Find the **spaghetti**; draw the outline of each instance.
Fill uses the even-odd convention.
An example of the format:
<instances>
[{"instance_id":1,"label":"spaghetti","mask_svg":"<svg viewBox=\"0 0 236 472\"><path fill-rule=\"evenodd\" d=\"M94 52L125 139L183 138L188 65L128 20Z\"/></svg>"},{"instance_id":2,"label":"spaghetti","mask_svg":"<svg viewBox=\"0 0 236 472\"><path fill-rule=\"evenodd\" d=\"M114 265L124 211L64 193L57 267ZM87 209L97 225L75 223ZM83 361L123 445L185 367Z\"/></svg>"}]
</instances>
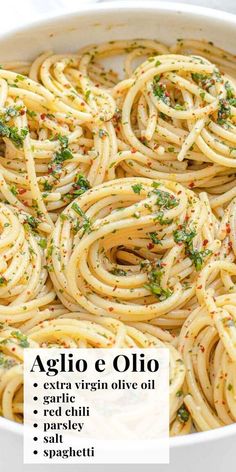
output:
<instances>
[{"instance_id":1,"label":"spaghetti","mask_svg":"<svg viewBox=\"0 0 236 472\"><path fill-rule=\"evenodd\" d=\"M183 307L194 294L196 274L205 262L218 249L220 242L215 238L216 226L204 197L198 198L195 194L176 183L166 181L160 182L137 178L126 178L103 184L90 190L66 208L58 220L50 240L48 264L50 268L50 275L58 296L64 305L71 310L84 310L97 315L109 315L127 321L136 321L151 320L166 314L179 307Z\"/></svg>"},{"instance_id":2,"label":"spaghetti","mask_svg":"<svg viewBox=\"0 0 236 472\"><path fill-rule=\"evenodd\" d=\"M170 351L170 433L174 435L220 427L236 421L236 264L236 193L235 186L236 164L236 102L235 57L207 42L182 39L170 47L151 40L115 41L83 48L75 54L43 53L32 62L12 62L0 68L0 320L0 413L9 419L21 422L23 418L23 349L29 347L168 347ZM118 59L123 61L123 77L113 64Z\"/></svg>"}]
</instances>

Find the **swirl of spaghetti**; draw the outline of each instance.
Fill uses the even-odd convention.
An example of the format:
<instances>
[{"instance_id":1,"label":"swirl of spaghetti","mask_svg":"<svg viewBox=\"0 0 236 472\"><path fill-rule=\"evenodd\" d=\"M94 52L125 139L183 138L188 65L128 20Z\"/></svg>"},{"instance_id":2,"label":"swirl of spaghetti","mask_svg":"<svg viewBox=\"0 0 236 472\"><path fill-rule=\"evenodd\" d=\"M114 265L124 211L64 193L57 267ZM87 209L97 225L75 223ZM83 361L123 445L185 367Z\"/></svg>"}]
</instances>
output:
<instances>
[{"instance_id":1,"label":"swirl of spaghetti","mask_svg":"<svg viewBox=\"0 0 236 472\"><path fill-rule=\"evenodd\" d=\"M22 70L19 63L5 65L9 70L2 70L0 75L1 87L0 101L2 108L2 120L8 122L8 127L17 129L22 141L21 146L4 134L5 147L0 158L1 190L4 198L10 203L35 215L34 208L48 223L48 233L60 210L85 189L103 182L111 161L118 152L115 131L111 120L116 110L116 103L111 94L101 86L107 76L101 67L98 75L99 66L91 59L109 54L136 53L166 52L167 48L154 41L121 41L114 45L103 45L87 49L72 55L54 55L50 52L42 54L29 66L22 65ZM96 84L90 77L90 61L96 72ZM23 135L28 129L29 135L23 139ZM99 82L99 76L103 78L102 83Z\"/></svg>"},{"instance_id":2,"label":"swirl of spaghetti","mask_svg":"<svg viewBox=\"0 0 236 472\"><path fill-rule=\"evenodd\" d=\"M88 191L68 206L59 219L51 236L48 252L48 263L51 278L58 296L64 305L71 311L85 311L97 315L109 315L127 321L151 320L166 314L172 310L184 306L195 293L196 275L204 263L219 247L220 242L215 238L216 228L204 200L200 199L190 191L178 184L170 181L154 182L149 179L127 178L106 183Z\"/></svg>"},{"instance_id":3,"label":"swirl of spaghetti","mask_svg":"<svg viewBox=\"0 0 236 472\"><path fill-rule=\"evenodd\" d=\"M121 166L125 175L129 176L138 175L156 179L161 178L165 175L168 180L174 180L191 187L207 188L210 193L221 193L225 190L229 190L234 187L235 159L235 120L236 112L234 96L236 91L233 79L221 73L214 64L204 58L196 56L186 56L178 54L164 54L150 58L135 70L130 79L119 83L113 90L113 94L121 111L116 128L119 153L112 163L108 171L109 179L114 179Z\"/></svg>"},{"instance_id":4,"label":"swirl of spaghetti","mask_svg":"<svg viewBox=\"0 0 236 472\"><path fill-rule=\"evenodd\" d=\"M81 126L73 113L68 114L59 112L53 113L49 105L45 105L44 112L38 111L33 101L29 103L18 99L13 100L9 93L10 85L6 85L7 89L7 94L3 98L3 86L2 90L2 109L0 113L1 133L3 140L0 149L0 174L1 196L11 204L40 218L45 224L49 234L59 211L78 195L93 185L103 182L111 157L117 153L116 138L112 123L105 123L96 124L91 122L85 125ZM21 75L21 86L28 78ZM3 79L3 85L8 83Z\"/></svg>"},{"instance_id":5,"label":"swirl of spaghetti","mask_svg":"<svg viewBox=\"0 0 236 472\"><path fill-rule=\"evenodd\" d=\"M236 401L233 393L235 388L236 363L228 353L225 347L226 343L221 340L224 339L219 320L219 308L218 315L214 315L215 321L204 306L196 308L183 325L179 338L179 348L184 360L184 364L186 368L186 384L184 390L184 403L192 418L195 428L199 431L204 431L232 423L236 421ZM224 318L225 324L230 323L231 316L228 319Z\"/></svg>"},{"instance_id":6,"label":"swirl of spaghetti","mask_svg":"<svg viewBox=\"0 0 236 472\"><path fill-rule=\"evenodd\" d=\"M0 75L0 413L7 418L21 422L23 417L23 348L28 347L92 348L97 347L168 347L170 352L170 435L176 435L216 428L236 422L236 188L236 106L235 57L208 42L182 39L170 47L153 40L114 40L100 45L86 46L74 54L43 53L33 61L3 63Z\"/></svg>"},{"instance_id":7,"label":"swirl of spaghetti","mask_svg":"<svg viewBox=\"0 0 236 472\"><path fill-rule=\"evenodd\" d=\"M42 308L54 300L55 293L48 278L48 273L45 267L45 249L47 242L44 233L40 232L40 222L31 216L22 212L21 213L15 208L0 202L0 307L0 322L18 323L28 319L40 308Z\"/></svg>"}]
</instances>

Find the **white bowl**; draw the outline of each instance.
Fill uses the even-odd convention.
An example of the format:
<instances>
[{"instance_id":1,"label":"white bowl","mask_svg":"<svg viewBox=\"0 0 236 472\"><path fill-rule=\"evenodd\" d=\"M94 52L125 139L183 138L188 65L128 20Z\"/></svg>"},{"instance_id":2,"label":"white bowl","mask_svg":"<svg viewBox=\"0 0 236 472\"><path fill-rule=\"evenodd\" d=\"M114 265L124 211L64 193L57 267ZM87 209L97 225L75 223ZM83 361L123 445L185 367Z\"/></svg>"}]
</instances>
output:
<instances>
[{"instance_id":1,"label":"white bowl","mask_svg":"<svg viewBox=\"0 0 236 472\"><path fill-rule=\"evenodd\" d=\"M207 39L232 52L236 52L235 41L236 16L220 11L182 4L159 2L152 3L144 2L121 2L85 6L76 13L49 18L38 23L34 22L4 35L0 35L0 61L19 59L32 59L38 54L51 48L58 52L74 51L83 45L118 39L155 38L166 43L171 43L181 37L199 39ZM236 457L235 451L236 439L236 424L215 430L183 437L171 438L171 462L169 466L156 465L155 469L159 472L181 472L188 468L193 472L207 472L211 470L222 472L233 468L233 462ZM25 471L47 472L51 470L51 466L23 466L23 427L0 417L0 469L9 472L16 468L18 472ZM53 465L53 472L66 471L68 466L64 465L57 466ZM70 472L78 471L80 466L70 466ZM104 470L106 466L97 466L96 471Z\"/></svg>"}]
</instances>

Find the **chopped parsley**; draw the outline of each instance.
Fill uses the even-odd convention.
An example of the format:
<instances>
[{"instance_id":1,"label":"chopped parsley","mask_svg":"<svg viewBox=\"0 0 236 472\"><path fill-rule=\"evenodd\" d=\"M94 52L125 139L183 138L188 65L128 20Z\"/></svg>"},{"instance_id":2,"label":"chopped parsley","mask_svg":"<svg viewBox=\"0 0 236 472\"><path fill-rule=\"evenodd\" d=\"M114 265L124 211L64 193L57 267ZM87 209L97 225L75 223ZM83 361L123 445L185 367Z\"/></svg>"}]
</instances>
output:
<instances>
[{"instance_id":1,"label":"chopped parsley","mask_svg":"<svg viewBox=\"0 0 236 472\"><path fill-rule=\"evenodd\" d=\"M186 110L185 106L180 104L175 104L175 110L184 111Z\"/></svg>"},{"instance_id":2,"label":"chopped parsley","mask_svg":"<svg viewBox=\"0 0 236 472\"><path fill-rule=\"evenodd\" d=\"M192 249L188 249L186 252L186 256L187 254L191 260L192 260L197 271L200 271L204 262L205 257L209 256L208 255L212 254L212 251L207 249L202 251L200 251Z\"/></svg>"},{"instance_id":3,"label":"chopped parsley","mask_svg":"<svg viewBox=\"0 0 236 472\"><path fill-rule=\"evenodd\" d=\"M0 287L7 284L7 281L5 277L4 276L0 276Z\"/></svg>"},{"instance_id":4,"label":"chopped parsley","mask_svg":"<svg viewBox=\"0 0 236 472\"><path fill-rule=\"evenodd\" d=\"M195 82L202 88L208 91L209 91L210 87L214 85L216 81L216 78L213 77L205 74L197 73L192 73L191 75L194 82Z\"/></svg>"},{"instance_id":5,"label":"chopped parsley","mask_svg":"<svg viewBox=\"0 0 236 472\"><path fill-rule=\"evenodd\" d=\"M85 93L85 98L87 101L91 93L91 91L89 88Z\"/></svg>"},{"instance_id":6,"label":"chopped parsley","mask_svg":"<svg viewBox=\"0 0 236 472\"><path fill-rule=\"evenodd\" d=\"M112 269L110 272L112 275L122 276L126 276L127 274L127 272L125 270L117 268Z\"/></svg>"},{"instance_id":7,"label":"chopped parsley","mask_svg":"<svg viewBox=\"0 0 236 472\"><path fill-rule=\"evenodd\" d=\"M171 194L165 191L156 188L152 191L157 195L156 204L162 209L171 209L175 207L179 204L178 200Z\"/></svg>"},{"instance_id":8,"label":"chopped parsley","mask_svg":"<svg viewBox=\"0 0 236 472\"><path fill-rule=\"evenodd\" d=\"M73 187L75 189L73 192L74 195L81 195L90 188L90 186L89 182L85 177L85 176L81 174L77 174L75 184L74 182Z\"/></svg>"},{"instance_id":9,"label":"chopped parsley","mask_svg":"<svg viewBox=\"0 0 236 472\"><path fill-rule=\"evenodd\" d=\"M23 334L19 331L12 331L11 334L12 337L17 339L19 341L19 345L24 348L29 347L30 344L29 343L26 335Z\"/></svg>"},{"instance_id":10,"label":"chopped parsley","mask_svg":"<svg viewBox=\"0 0 236 472\"><path fill-rule=\"evenodd\" d=\"M29 229L29 227L34 230L37 229L38 225L40 221L36 219L36 218L32 216L26 215L25 217L24 226L27 228L25 229Z\"/></svg>"},{"instance_id":11,"label":"chopped parsley","mask_svg":"<svg viewBox=\"0 0 236 472\"><path fill-rule=\"evenodd\" d=\"M163 101L166 105L170 105L170 99L166 89L166 86L163 84L159 83L160 77L159 75L158 75L154 77L153 84L153 92L154 96Z\"/></svg>"},{"instance_id":12,"label":"chopped parsley","mask_svg":"<svg viewBox=\"0 0 236 472\"><path fill-rule=\"evenodd\" d=\"M10 188L11 193L15 196L19 195L18 194L18 191L15 185L12 185Z\"/></svg>"},{"instance_id":13,"label":"chopped parsley","mask_svg":"<svg viewBox=\"0 0 236 472\"><path fill-rule=\"evenodd\" d=\"M166 225L171 224L173 220L169 218L165 218L164 213L163 211L160 211L156 213L154 220L159 222L162 225Z\"/></svg>"},{"instance_id":14,"label":"chopped parsley","mask_svg":"<svg viewBox=\"0 0 236 472\"><path fill-rule=\"evenodd\" d=\"M38 242L39 246L43 249L45 249L47 246L47 239L45 238L40 238L40 240Z\"/></svg>"},{"instance_id":15,"label":"chopped parsley","mask_svg":"<svg viewBox=\"0 0 236 472\"><path fill-rule=\"evenodd\" d=\"M230 105L228 101L224 99L220 99L219 101L219 105L217 123L220 124L224 124L227 119L231 117L231 109Z\"/></svg>"},{"instance_id":16,"label":"chopped parsley","mask_svg":"<svg viewBox=\"0 0 236 472\"><path fill-rule=\"evenodd\" d=\"M180 422L182 423L186 423L188 420L190 415L188 411L183 404L178 410L177 412L177 416Z\"/></svg>"},{"instance_id":17,"label":"chopped parsley","mask_svg":"<svg viewBox=\"0 0 236 472\"><path fill-rule=\"evenodd\" d=\"M173 293L168 289L164 289L161 285L161 281L163 274L163 268L161 264L161 261L155 261L154 264L141 264L141 268L142 268L146 269L147 273L148 283L143 286L147 289L161 301L166 300Z\"/></svg>"},{"instance_id":18,"label":"chopped parsley","mask_svg":"<svg viewBox=\"0 0 236 472\"><path fill-rule=\"evenodd\" d=\"M225 87L227 94L226 96L227 100L233 99L235 95L234 92L234 90L230 84L228 80L225 84Z\"/></svg>"},{"instance_id":19,"label":"chopped parsley","mask_svg":"<svg viewBox=\"0 0 236 472\"><path fill-rule=\"evenodd\" d=\"M15 126L10 126L5 123L1 118L0 120L0 136L9 138L12 142L17 148L22 148L24 140L29 131L28 132L28 128L23 128L20 130Z\"/></svg>"},{"instance_id":20,"label":"chopped parsley","mask_svg":"<svg viewBox=\"0 0 236 472\"><path fill-rule=\"evenodd\" d=\"M6 356L4 356L4 354L0 352L0 368L9 368L13 366L15 364L15 360L13 359L6 358ZM3 341L8 341L6 340L5 340ZM1 343L3 343L2 341Z\"/></svg>"},{"instance_id":21,"label":"chopped parsley","mask_svg":"<svg viewBox=\"0 0 236 472\"><path fill-rule=\"evenodd\" d=\"M192 241L193 239L196 235L196 231L194 230L188 230L186 229L186 225L184 225L183 224L182 229L176 230L173 233L174 239L176 243L184 242L185 243L189 245Z\"/></svg>"},{"instance_id":22,"label":"chopped parsley","mask_svg":"<svg viewBox=\"0 0 236 472\"><path fill-rule=\"evenodd\" d=\"M73 159L73 154L71 150L68 146L68 140L67 136L63 136L59 134L58 136L57 134L57 138L60 144L60 148L54 153L52 161L48 166L49 173L50 173L54 176L55 176L59 173L60 174L62 170L62 165L64 161L68 160Z\"/></svg>"},{"instance_id":23,"label":"chopped parsley","mask_svg":"<svg viewBox=\"0 0 236 472\"><path fill-rule=\"evenodd\" d=\"M32 118L38 115L37 114L37 113L32 110L27 110L27 114Z\"/></svg>"},{"instance_id":24,"label":"chopped parsley","mask_svg":"<svg viewBox=\"0 0 236 472\"><path fill-rule=\"evenodd\" d=\"M19 116L19 112L18 109L17 109L13 107L8 107L5 109L4 120L6 122L10 120L10 119L14 117Z\"/></svg>"},{"instance_id":25,"label":"chopped parsley","mask_svg":"<svg viewBox=\"0 0 236 472\"><path fill-rule=\"evenodd\" d=\"M187 229L186 224L184 224L181 229L175 230L173 233L174 241L177 243L184 243L185 245L185 253L192 261L197 271L199 271L202 267L205 257L206 257L212 253L212 251L208 249L200 251L197 250L193 248L193 240L196 235L196 231L195 230Z\"/></svg>"},{"instance_id":26,"label":"chopped parsley","mask_svg":"<svg viewBox=\"0 0 236 472\"><path fill-rule=\"evenodd\" d=\"M162 244L161 240L157 237L157 233L156 232L153 232L149 233L149 235L151 239L154 244L158 244L162 245Z\"/></svg>"},{"instance_id":27,"label":"chopped parsley","mask_svg":"<svg viewBox=\"0 0 236 472\"><path fill-rule=\"evenodd\" d=\"M108 135L107 131L103 129L99 129L99 130L98 134L101 139L104 139L107 135L108 137Z\"/></svg>"},{"instance_id":28,"label":"chopped parsley","mask_svg":"<svg viewBox=\"0 0 236 472\"><path fill-rule=\"evenodd\" d=\"M53 157L53 162L56 164L60 164L66 160L74 158L73 157L73 155L71 151L68 146L68 139L66 136L58 135L58 139L60 143L60 150L55 152L54 159Z\"/></svg>"},{"instance_id":29,"label":"chopped parsley","mask_svg":"<svg viewBox=\"0 0 236 472\"><path fill-rule=\"evenodd\" d=\"M83 236L84 234L84 233L89 232L87 233L91 232L91 222L90 220L76 202L74 202L71 207L77 214L83 218L83 222L82 226L83 230ZM78 229L80 229L79 227Z\"/></svg>"},{"instance_id":30,"label":"chopped parsley","mask_svg":"<svg viewBox=\"0 0 236 472\"><path fill-rule=\"evenodd\" d=\"M49 184L49 183L46 179L43 183L43 188L44 192L48 192L52 190L53 186L54 185Z\"/></svg>"}]
</instances>

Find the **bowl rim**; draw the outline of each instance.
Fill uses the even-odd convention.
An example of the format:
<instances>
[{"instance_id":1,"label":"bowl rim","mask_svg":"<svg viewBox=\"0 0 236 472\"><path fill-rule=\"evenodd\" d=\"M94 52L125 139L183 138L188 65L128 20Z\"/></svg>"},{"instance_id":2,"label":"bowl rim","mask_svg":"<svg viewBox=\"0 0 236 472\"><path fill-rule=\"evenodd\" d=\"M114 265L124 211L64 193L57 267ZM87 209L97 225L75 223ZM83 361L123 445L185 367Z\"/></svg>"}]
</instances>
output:
<instances>
[{"instance_id":1,"label":"bowl rim","mask_svg":"<svg viewBox=\"0 0 236 472\"><path fill-rule=\"evenodd\" d=\"M169 12L173 12L177 14L188 14L191 16L198 16L212 20L218 20L223 23L227 23L236 24L236 14L212 8L195 5L179 2L165 2L157 0L148 0L145 2L137 0L134 4L132 0L120 1L119 0L109 1L106 0L101 3L91 3L82 5L78 5L77 9L69 13L61 12L57 13L56 15L51 12L43 16L36 20L26 21L20 26L12 27L7 31L0 33L0 41L4 39L8 39L15 34L19 33L23 33L29 29L41 26L54 25L59 21L66 22L82 14L98 13L112 12L113 10L126 11L143 10Z\"/></svg>"},{"instance_id":2,"label":"bowl rim","mask_svg":"<svg viewBox=\"0 0 236 472\"><path fill-rule=\"evenodd\" d=\"M231 13L211 8L177 2L148 1L144 3L139 0L134 3L130 0L123 2L117 0L112 2L95 3L91 3L83 5L78 5L78 9L68 13L62 12L55 14L51 13L36 20L24 22L20 27L11 28L6 32L0 33L0 49L1 47L1 41L10 39L19 33L23 33L33 28L43 26L50 26L54 27L59 22L66 23L82 15L86 16L93 12L102 15L116 10L123 11L151 11L172 12L178 14L186 14L193 17L200 17L205 18L210 22L213 20L218 20L222 23L236 25L236 14ZM236 438L236 423L207 431L194 433L189 435L170 437L170 448L182 447L188 445L193 445L206 442L223 439L233 436ZM23 425L9 420L0 416L0 431L11 432L21 437L24 429Z\"/></svg>"}]
</instances>

